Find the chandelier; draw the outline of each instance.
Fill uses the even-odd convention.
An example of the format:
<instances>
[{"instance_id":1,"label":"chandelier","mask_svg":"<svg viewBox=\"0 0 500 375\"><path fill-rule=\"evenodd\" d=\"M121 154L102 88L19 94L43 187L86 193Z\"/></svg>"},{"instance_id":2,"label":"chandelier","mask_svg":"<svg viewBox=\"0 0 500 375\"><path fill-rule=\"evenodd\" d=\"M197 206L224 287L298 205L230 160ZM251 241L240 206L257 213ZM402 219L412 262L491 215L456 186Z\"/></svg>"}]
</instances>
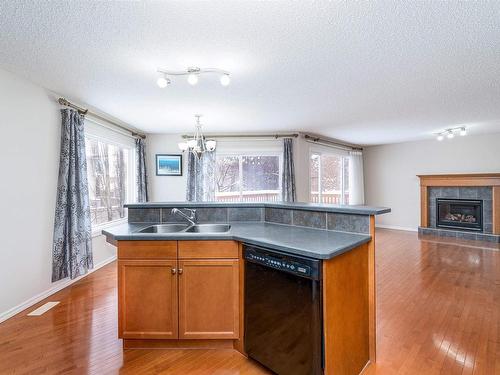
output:
<instances>
[{"instance_id":1,"label":"chandelier","mask_svg":"<svg viewBox=\"0 0 500 375\"><path fill-rule=\"evenodd\" d=\"M211 152L215 151L216 147L216 141L211 139L206 139L202 132L202 125L200 122L200 118L202 115L196 113L195 118L196 118L195 133L193 137L189 139L185 142L181 142L177 145L182 152L187 151L191 152L199 158L206 152Z\"/></svg>"}]
</instances>

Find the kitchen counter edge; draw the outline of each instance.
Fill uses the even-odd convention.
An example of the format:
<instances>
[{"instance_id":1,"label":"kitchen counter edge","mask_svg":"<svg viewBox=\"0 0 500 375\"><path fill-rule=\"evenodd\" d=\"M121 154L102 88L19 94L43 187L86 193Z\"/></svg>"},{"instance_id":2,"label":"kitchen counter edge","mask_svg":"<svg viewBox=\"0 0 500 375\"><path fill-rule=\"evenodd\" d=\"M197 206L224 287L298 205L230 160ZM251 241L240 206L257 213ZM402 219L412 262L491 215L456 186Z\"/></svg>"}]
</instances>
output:
<instances>
[{"instance_id":1,"label":"kitchen counter edge","mask_svg":"<svg viewBox=\"0 0 500 375\"><path fill-rule=\"evenodd\" d=\"M239 223L229 223L232 229L226 233L201 234L197 233L167 233L163 234L137 233L141 229L155 224L153 223L132 223L124 224L102 230L108 242L113 243L117 241L161 241L204 240L232 240L255 246L259 246L295 255L304 256L315 259L326 260L336 257L371 240L371 235L309 228L267 223Z\"/></svg>"}]
</instances>

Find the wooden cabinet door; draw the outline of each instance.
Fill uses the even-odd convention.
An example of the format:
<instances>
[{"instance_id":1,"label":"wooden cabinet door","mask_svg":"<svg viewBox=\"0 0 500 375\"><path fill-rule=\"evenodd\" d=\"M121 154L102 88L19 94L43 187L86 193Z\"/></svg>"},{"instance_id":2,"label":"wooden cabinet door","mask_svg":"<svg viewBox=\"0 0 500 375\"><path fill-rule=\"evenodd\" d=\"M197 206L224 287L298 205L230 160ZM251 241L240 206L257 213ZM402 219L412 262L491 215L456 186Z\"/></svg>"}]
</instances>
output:
<instances>
[{"instance_id":1,"label":"wooden cabinet door","mask_svg":"<svg viewBox=\"0 0 500 375\"><path fill-rule=\"evenodd\" d=\"M188 339L234 339L239 338L239 261L235 259L215 259L205 260L179 260L179 338Z\"/></svg>"},{"instance_id":2,"label":"wooden cabinet door","mask_svg":"<svg viewBox=\"0 0 500 375\"><path fill-rule=\"evenodd\" d=\"M118 302L119 316L119 337L125 339L178 339L178 293L177 260L118 260L118 282L119 298Z\"/></svg>"}]
</instances>

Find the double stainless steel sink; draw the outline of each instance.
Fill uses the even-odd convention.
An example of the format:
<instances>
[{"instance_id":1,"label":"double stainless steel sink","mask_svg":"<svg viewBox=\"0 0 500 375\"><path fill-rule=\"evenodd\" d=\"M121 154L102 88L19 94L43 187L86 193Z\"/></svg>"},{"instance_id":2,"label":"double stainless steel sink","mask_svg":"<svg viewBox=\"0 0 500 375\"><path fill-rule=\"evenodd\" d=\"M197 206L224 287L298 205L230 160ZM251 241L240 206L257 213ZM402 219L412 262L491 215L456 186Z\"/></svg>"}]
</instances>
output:
<instances>
[{"instance_id":1,"label":"double stainless steel sink","mask_svg":"<svg viewBox=\"0 0 500 375\"><path fill-rule=\"evenodd\" d=\"M193 225L179 224L161 224L159 225L154 225L141 229L137 233L196 233L203 233L207 234L214 233L224 233L229 231L231 227L229 224L197 224Z\"/></svg>"}]
</instances>

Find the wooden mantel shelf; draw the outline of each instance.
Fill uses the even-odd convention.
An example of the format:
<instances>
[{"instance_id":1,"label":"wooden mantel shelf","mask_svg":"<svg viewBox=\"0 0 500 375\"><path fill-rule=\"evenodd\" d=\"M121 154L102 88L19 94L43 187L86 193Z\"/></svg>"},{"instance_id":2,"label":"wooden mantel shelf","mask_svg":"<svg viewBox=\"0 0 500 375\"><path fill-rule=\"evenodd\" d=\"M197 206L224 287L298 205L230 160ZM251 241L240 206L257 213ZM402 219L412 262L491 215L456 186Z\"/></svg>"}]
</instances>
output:
<instances>
[{"instance_id":1,"label":"wooden mantel shelf","mask_svg":"<svg viewBox=\"0 0 500 375\"><path fill-rule=\"evenodd\" d=\"M500 173L479 173L477 174L450 174L428 175L417 175L420 179L420 186L465 186L500 186Z\"/></svg>"},{"instance_id":2,"label":"wooden mantel shelf","mask_svg":"<svg viewBox=\"0 0 500 375\"><path fill-rule=\"evenodd\" d=\"M420 178L421 214L421 227L429 227L428 216L428 187L469 187L473 186L484 187L492 187L493 230L493 234L500 234L500 173L474 173L469 174L450 174L428 175L416 175Z\"/></svg>"}]
</instances>

